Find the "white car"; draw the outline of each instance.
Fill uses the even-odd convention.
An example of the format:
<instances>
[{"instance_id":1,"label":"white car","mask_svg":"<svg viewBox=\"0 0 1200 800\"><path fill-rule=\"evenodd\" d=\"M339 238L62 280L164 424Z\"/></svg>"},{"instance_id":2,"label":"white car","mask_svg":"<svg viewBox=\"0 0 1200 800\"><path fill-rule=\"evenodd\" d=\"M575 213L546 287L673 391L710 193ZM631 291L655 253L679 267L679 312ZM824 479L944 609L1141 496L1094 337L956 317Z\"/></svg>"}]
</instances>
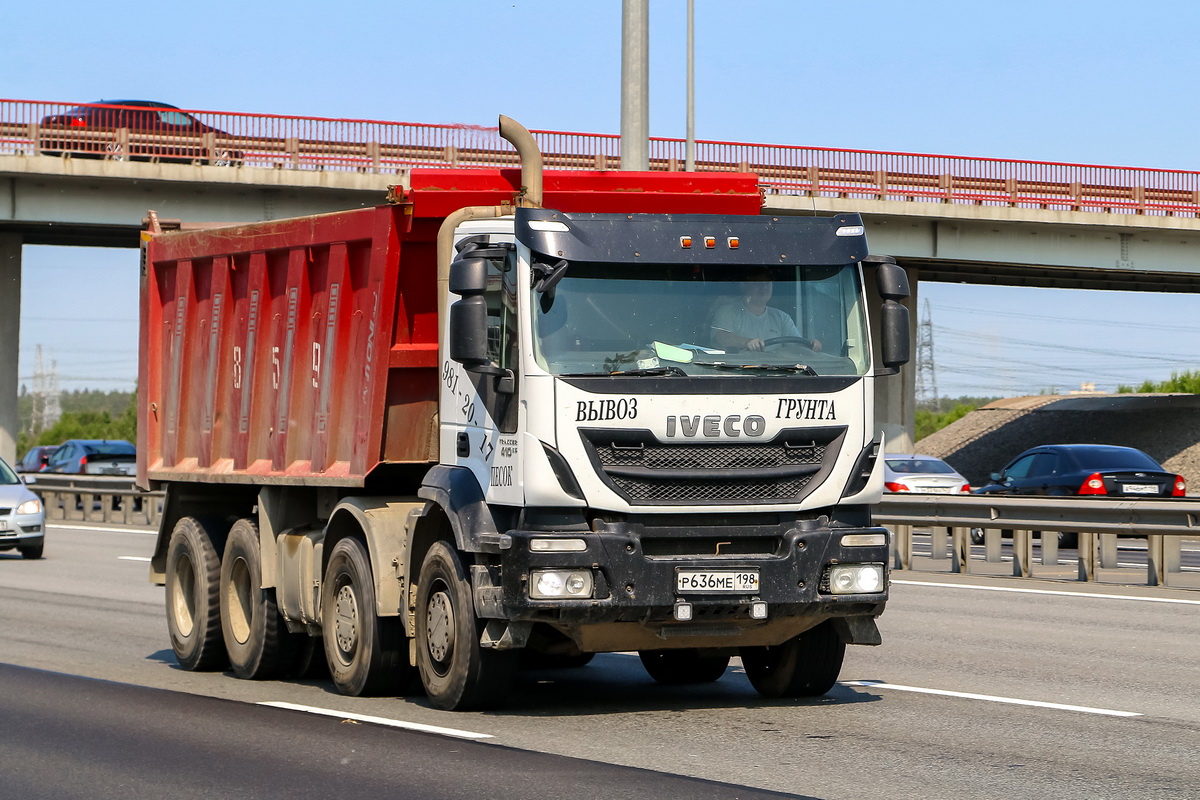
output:
<instances>
[{"instance_id":1,"label":"white car","mask_svg":"<svg viewBox=\"0 0 1200 800\"><path fill-rule=\"evenodd\" d=\"M971 488L968 481L947 463L933 456L914 454L889 454L884 456L885 474L884 478L886 492L938 493L953 494L970 492Z\"/></svg>"},{"instance_id":2,"label":"white car","mask_svg":"<svg viewBox=\"0 0 1200 800\"><path fill-rule=\"evenodd\" d=\"M45 518L43 505L39 497L27 488L21 478L7 463L0 459L0 552L16 548L25 559L40 559L43 553Z\"/></svg>"}]
</instances>

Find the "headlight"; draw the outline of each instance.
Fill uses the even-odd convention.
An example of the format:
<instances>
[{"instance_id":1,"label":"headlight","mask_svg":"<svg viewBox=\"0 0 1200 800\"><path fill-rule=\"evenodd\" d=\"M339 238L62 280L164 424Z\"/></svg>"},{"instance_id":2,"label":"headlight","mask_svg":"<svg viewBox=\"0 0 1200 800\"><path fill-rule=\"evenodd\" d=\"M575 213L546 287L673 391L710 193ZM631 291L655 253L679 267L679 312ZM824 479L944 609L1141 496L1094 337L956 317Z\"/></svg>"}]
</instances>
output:
<instances>
[{"instance_id":1,"label":"headlight","mask_svg":"<svg viewBox=\"0 0 1200 800\"><path fill-rule=\"evenodd\" d=\"M884 591L884 582L885 570L883 564L850 564L834 566L827 572L828 591L833 594L875 594Z\"/></svg>"},{"instance_id":2,"label":"headlight","mask_svg":"<svg viewBox=\"0 0 1200 800\"><path fill-rule=\"evenodd\" d=\"M34 498L20 504L16 508L16 513L22 515L34 514L42 512L42 504L39 498Z\"/></svg>"},{"instance_id":3,"label":"headlight","mask_svg":"<svg viewBox=\"0 0 1200 800\"><path fill-rule=\"evenodd\" d=\"M529 591L532 599L582 598L591 597L593 592L593 577L590 570L576 569L547 569L530 572Z\"/></svg>"}]
</instances>

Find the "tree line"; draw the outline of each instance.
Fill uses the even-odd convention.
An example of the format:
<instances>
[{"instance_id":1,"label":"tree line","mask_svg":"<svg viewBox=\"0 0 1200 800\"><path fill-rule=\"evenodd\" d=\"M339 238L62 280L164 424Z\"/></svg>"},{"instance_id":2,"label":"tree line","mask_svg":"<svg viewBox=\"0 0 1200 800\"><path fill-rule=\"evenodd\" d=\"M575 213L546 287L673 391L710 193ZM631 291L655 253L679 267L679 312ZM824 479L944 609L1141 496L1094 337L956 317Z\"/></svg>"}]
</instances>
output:
<instances>
[{"instance_id":1,"label":"tree line","mask_svg":"<svg viewBox=\"0 0 1200 800\"><path fill-rule=\"evenodd\" d=\"M68 439L121 439L136 443L137 420L135 392L108 391L84 389L60 393L61 418L53 425L39 430L33 429L33 397L23 386L18 398L19 431L16 450L19 456L35 445L57 445Z\"/></svg>"}]
</instances>

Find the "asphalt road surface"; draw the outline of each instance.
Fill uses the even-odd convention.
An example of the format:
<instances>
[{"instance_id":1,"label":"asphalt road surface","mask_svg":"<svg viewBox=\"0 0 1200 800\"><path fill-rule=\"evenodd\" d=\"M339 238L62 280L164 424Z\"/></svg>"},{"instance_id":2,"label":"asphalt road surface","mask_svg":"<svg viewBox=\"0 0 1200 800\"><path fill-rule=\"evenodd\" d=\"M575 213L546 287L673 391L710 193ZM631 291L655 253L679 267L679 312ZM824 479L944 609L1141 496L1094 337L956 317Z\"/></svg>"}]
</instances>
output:
<instances>
[{"instance_id":1,"label":"asphalt road surface","mask_svg":"<svg viewBox=\"0 0 1200 800\"><path fill-rule=\"evenodd\" d=\"M521 672L507 708L489 713L448 713L430 708L422 698L349 698L335 694L327 680L247 682L222 673L190 673L177 669L167 643L161 590L146 580L153 535L52 526L44 560L33 562L0 553L0 663L28 669L0 668L0 798L283 797L756 797L768 792L827 800L927 800L1200 798L1200 703L1193 697L1200 646L1200 592L901 572L893 573L892 601L881 620L883 647L849 647L841 682L827 697L806 701L763 701L736 664L716 684L666 688L653 683L632 654L605 654L579 670Z\"/></svg>"}]
</instances>

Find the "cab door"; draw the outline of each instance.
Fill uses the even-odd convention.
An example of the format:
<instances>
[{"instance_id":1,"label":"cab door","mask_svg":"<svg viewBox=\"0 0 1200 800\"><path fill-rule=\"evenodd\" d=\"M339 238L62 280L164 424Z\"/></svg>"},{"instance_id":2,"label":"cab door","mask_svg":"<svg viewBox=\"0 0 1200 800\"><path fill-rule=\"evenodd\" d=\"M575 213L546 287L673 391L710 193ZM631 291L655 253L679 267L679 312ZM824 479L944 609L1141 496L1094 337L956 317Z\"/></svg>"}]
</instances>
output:
<instances>
[{"instance_id":1,"label":"cab door","mask_svg":"<svg viewBox=\"0 0 1200 800\"><path fill-rule=\"evenodd\" d=\"M442 354L441 416L443 423L443 462L471 469L489 502L520 506L524 499L519 453L520 385L517 258L511 246L503 257L489 259L486 291L488 356L494 366L507 375L498 375L490 371L469 371ZM491 235L494 244L510 237Z\"/></svg>"}]
</instances>

